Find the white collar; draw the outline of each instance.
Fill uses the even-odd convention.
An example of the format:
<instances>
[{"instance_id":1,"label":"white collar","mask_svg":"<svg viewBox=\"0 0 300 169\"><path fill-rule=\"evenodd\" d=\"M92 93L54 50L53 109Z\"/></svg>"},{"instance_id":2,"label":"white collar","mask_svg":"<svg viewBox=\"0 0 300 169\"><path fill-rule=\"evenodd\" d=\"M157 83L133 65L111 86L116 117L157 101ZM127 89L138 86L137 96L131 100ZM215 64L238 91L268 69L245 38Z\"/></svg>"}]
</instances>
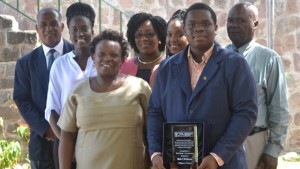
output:
<instances>
[{"instance_id":1,"label":"white collar","mask_svg":"<svg viewBox=\"0 0 300 169\"><path fill-rule=\"evenodd\" d=\"M60 55L64 54L63 53L63 40L62 37L60 41L55 47L51 48L43 44L42 43L42 47L45 55L46 57L50 49L55 49L59 54Z\"/></svg>"}]
</instances>

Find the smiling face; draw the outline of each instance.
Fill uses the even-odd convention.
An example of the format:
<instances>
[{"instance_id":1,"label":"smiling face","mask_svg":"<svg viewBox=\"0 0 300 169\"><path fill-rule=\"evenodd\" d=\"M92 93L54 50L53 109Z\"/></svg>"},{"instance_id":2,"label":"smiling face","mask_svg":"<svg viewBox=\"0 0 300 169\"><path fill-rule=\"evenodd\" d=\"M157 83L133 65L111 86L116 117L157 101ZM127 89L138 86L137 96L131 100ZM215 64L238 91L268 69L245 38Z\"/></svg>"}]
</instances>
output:
<instances>
[{"instance_id":1,"label":"smiling face","mask_svg":"<svg viewBox=\"0 0 300 169\"><path fill-rule=\"evenodd\" d=\"M69 32L70 38L75 47L76 48L80 48L85 47L85 48L89 47L89 45L91 41L93 36L93 32L90 20L87 18L83 16L77 16L72 18L69 24Z\"/></svg>"},{"instance_id":2,"label":"smiling face","mask_svg":"<svg viewBox=\"0 0 300 169\"><path fill-rule=\"evenodd\" d=\"M36 30L39 36L39 37L43 44L51 48L55 47L60 41L61 39L62 33L64 26L59 17L59 14L54 10L46 10L41 12L37 18L37 21Z\"/></svg>"},{"instance_id":3,"label":"smiling face","mask_svg":"<svg viewBox=\"0 0 300 169\"><path fill-rule=\"evenodd\" d=\"M242 5L238 5L233 7L230 11L228 15L227 22L227 32L230 39L234 45L238 48L244 45L252 40L254 36L254 32L257 27L258 23L257 19L255 16L254 12L249 8L245 7Z\"/></svg>"},{"instance_id":4,"label":"smiling face","mask_svg":"<svg viewBox=\"0 0 300 169\"><path fill-rule=\"evenodd\" d=\"M96 46L95 52L92 57L94 61L97 70L97 74L101 76L102 77L112 78L116 76L118 74L120 66L123 64L124 60L121 53L121 48L120 44L116 41L106 40L101 40Z\"/></svg>"},{"instance_id":5,"label":"smiling face","mask_svg":"<svg viewBox=\"0 0 300 169\"><path fill-rule=\"evenodd\" d=\"M175 54L179 52L185 48L188 44L188 42L186 36L184 35L183 28L183 23L179 20L175 19L175 20L170 21L168 25L167 30L166 46L172 54Z\"/></svg>"},{"instance_id":6,"label":"smiling face","mask_svg":"<svg viewBox=\"0 0 300 169\"><path fill-rule=\"evenodd\" d=\"M214 43L215 35L217 30L217 26L214 22L212 18L211 13L207 10L192 10L188 12L184 25L184 31L187 38L192 48L203 51L207 51L212 45Z\"/></svg>"},{"instance_id":7,"label":"smiling face","mask_svg":"<svg viewBox=\"0 0 300 169\"><path fill-rule=\"evenodd\" d=\"M152 55L158 52L159 52L158 46L159 44L159 40L157 35L150 21L148 20L141 24L135 33L135 42L138 49L139 53L146 56L148 55Z\"/></svg>"}]
</instances>

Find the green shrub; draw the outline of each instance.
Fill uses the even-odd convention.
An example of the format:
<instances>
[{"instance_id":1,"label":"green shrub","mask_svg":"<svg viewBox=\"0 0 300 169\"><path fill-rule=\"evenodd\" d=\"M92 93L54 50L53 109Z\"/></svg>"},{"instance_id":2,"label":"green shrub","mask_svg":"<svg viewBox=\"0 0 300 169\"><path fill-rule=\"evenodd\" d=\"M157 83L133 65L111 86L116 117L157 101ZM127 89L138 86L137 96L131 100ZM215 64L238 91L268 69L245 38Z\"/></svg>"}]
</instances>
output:
<instances>
[{"instance_id":1,"label":"green shrub","mask_svg":"<svg viewBox=\"0 0 300 169\"><path fill-rule=\"evenodd\" d=\"M21 138L23 141L28 142L29 140L30 135L30 131L29 127L20 125L21 126L18 126L17 130L16 130L19 137L21 137Z\"/></svg>"},{"instance_id":2,"label":"green shrub","mask_svg":"<svg viewBox=\"0 0 300 169\"><path fill-rule=\"evenodd\" d=\"M2 134L4 138L5 139L0 139L0 169L11 168L13 168L17 163L21 161L26 160L27 163L29 163L28 157L28 153L22 155L22 149L20 143L17 141L13 141L15 140L10 141L6 140L5 134L4 131L4 124L3 119L4 118L0 117L0 128L2 128ZM18 127L16 131L17 135L22 139L22 142L27 143L28 143L30 134L30 130L27 124L18 124ZM20 157L23 156L25 157Z\"/></svg>"},{"instance_id":3,"label":"green shrub","mask_svg":"<svg viewBox=\"0 0 300 169\"><path fill-rule=\"evenodd\" d=\"M4 138L5 139L0 139L0 169L11 168L15 167L15 166L18 162L22 162L25 160L28 164L29 162L28 153L24 154L22 154L21 144L17 141L10 141L6 140L5 134L4 131L4 121L2 117L0 117L0 128L2 128L2 133L0 133ZM25 143L28 144L30 135L30 130L28 125L24 123L17 123L18 126L15 132L20 137L22 141L21 143ZM9 106L13 109L18 109L16 105L13 104Z\"/></svg>"},{"instance_id":4,"label":"green shrub","mask_svg":"<svg viewBox=\"0 0 300 169\"><path fill-rule=\"evenodd\" d=\"M0 140L0 168L12 168L18 161L21 155L21 147L19 143L20 142L12 141Z\"/></svg>"},{"instance_id":5,"label":"green shrub","mask_svg":"<svg viewBox=\"0 0 300 169\"><path fill-rule=\"evenodd\" d=\"M29 129L28 125L23 124L19 124L19 125L16 131L17 135L22 139L22 142L20 143L24 143L28 144L30 136L30 127ZM30 163L29 156L28 152L25 154L21 154L20 161L24 162L25 159L25 162Z\"/></svg>"}]
</instances>

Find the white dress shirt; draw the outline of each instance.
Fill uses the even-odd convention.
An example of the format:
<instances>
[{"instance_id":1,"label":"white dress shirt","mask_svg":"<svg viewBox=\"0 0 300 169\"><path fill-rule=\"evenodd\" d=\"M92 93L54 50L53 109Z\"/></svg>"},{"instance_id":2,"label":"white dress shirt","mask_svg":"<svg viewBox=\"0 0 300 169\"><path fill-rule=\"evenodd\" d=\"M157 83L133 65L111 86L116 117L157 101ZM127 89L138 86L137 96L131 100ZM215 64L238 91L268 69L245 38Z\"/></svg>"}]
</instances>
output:
<instances>
[{"instance_id":1,"label":"white dress shirt","mask_svg":"<svg viewBox=\"0 0 300 169\"><path fill-rule=\"evenodd\" d=\"M43 44L42 45L42 49L43 47L44 54L46 58L46 64L48 69L48 65L50 56L50 52L48 52L52 49L54 49L57 51L54 54L55 59L61 56L62 56L63 52L63 48L64 42L63 44L63 39L60 40L60 41L55 47L51 48Z\"/></svg>"},{"instance_id":2,"label":"white dress shirt","mask_svg":"<svg viewBox=\"0 0 300 169\"><path fill-rule=\"evenodd\" d=\"M75 55L72 51L56 59L55 60L52 66L50 73L49 85L48 89L47 102L45 113L45 118L48 122L50 119L51 110L54 110L60 115L64 104L67 99L69 94L72 90L73 86L78 82L82 80L96 75L96 69L93 65L93 60L89 56L85 70L86 71L82 71L78 64L74 59Z\"/></svg>"}]
</instances>

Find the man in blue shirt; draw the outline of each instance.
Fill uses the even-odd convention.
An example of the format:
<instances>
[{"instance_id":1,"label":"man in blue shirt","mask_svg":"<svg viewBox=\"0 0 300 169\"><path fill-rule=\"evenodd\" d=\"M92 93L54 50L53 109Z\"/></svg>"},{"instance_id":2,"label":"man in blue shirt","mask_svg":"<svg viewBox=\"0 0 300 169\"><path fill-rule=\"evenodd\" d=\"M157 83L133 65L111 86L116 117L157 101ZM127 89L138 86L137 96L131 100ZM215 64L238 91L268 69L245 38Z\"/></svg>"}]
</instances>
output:
<instances>
[{"instance_id":1,"label":"man in blue shirt","mask_svg":"<svg viewBox=\"0 0 300 169\"><path fill-rule=\"evenodd\" d=\"M271 169L276 169L277 165L277 160L280 152L282 151L284 142L287 132L289 114L286 82L284 72L284 67L279 55L274 51L255 42L254 35L259 23L258 20L258 9L250 3L246 2L235 4L230 10L227 21L227 29L228 35L232 43L226 47L239 53L244 56L250 67L255 79L257 85L258 107L258 114L257 121L249 136L247 138L244 144L245 145L248 164L248 168L251 169L257 168L262 169L266 168Z\"/></svg>"}]
</instances>

